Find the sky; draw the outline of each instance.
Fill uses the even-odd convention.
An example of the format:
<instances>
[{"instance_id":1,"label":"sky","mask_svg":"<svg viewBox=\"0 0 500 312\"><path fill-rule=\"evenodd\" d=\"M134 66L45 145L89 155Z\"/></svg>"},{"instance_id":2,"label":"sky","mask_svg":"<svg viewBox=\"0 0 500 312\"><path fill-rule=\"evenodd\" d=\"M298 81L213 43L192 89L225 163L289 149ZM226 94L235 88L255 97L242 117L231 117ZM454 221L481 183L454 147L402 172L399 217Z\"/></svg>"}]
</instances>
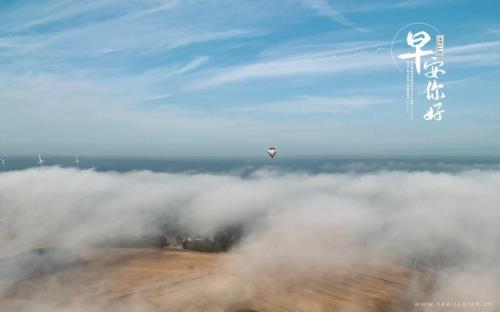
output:
<instances>
[{"instance_id":1,"label":"sky","mask_svg":"<svg viewBox=\"0 0 500 312\"><path fill-rule=\"evenodd\" d=\"M268 146L275 145L280 156L370 157L429 156L497 156L500 152L500 88L500 3L496 1L447 0L431 1L241 0L178 0L22 1L0 0L0 155L75 155L130 156L264 156ZM441 121L426 121L422 117L429 105L425 100L425 79L416 84L415 116L412 120L406 110L406 74L395 67L390 53L411 52L397 32L409 23L428 23L445 36L444 66L445 110Z\"/></svg>"}]
</instances>

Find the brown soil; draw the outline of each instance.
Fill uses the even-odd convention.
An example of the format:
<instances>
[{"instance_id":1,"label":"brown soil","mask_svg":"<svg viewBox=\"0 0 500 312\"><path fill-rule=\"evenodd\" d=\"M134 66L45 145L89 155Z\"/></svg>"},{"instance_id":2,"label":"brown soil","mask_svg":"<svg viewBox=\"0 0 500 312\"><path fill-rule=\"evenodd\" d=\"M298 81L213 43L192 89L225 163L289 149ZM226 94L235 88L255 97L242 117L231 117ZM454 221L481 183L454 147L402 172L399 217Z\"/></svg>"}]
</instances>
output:
<instances>
[{"instance_id":1,"label":"brown soil","mask_svg":"<svg viewBox=\"0 0 500 312\"><path fill-rule=\"evenodd\" d=\"M251 275L243 268L238 268L229 260L236 255L167 250L111 248L97 248L81 251L81 256L87 261L85 265L43 277L21 282L10 290L0 302L3 311L195 311L394 311L408 311L413 309L414 298L409 297L409 289L415 297L415 276L428 283L432 277L393 265L356 268L337 268L324 272L310 272L285 278L280 273Z\"/></svg>"}]
</instances>

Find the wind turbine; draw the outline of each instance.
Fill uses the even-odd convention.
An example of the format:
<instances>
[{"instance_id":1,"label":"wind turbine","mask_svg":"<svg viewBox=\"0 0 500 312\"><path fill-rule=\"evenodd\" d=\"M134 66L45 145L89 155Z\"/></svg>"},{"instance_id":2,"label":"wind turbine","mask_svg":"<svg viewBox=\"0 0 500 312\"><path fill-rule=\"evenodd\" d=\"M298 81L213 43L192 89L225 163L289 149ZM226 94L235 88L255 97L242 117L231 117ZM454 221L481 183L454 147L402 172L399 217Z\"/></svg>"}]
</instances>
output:
<instances>
[{"instance_id":1,"label":"wind turbine","mask_svg":"<svg viewBox=\"0 0 500 312\"><path fill-rule=\"evenodd\" d=\"M72 163L75 164L77 169L79 168L80 160L79 162L78 155L76 155L75 159L76 160Z\"/></svg>"},{"instance_id":2,"label":"wind turbine","mask_svg":"<svg viewBox=\"0 0 500 312\"><path fill-rule=\"evenodd\" d=\"M38 164L40 167L41 168L46 161L42 159L41 155L39 153L38 158Z\"/></svg>"},{"instance_id":3,"label":"wind turbine","mask_svg":"<svg viewBox=\"0 0 500 312\"><path fill-rule=\"evenodd\" d=\"M5 171L5 165L6 159L0 159L0 161L2 164L2 170Z\"/></svg>"}]
</instances>

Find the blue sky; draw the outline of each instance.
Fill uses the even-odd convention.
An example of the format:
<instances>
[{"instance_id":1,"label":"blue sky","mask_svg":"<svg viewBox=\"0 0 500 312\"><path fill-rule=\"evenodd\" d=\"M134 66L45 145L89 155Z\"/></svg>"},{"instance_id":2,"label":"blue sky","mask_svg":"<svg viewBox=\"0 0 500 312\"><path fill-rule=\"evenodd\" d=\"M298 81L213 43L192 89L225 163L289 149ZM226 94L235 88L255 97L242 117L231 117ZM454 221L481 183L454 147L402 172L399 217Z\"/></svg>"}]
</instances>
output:
<instances>
[{"instance_id":1,"label":"blue sky","mask_svg":"<svg viewBox=\"0 0 500 312\"><path fill-rule=\"evenodd\" d=\"M500 4L496 1L428 1L226 0L190 0L12 1L0 0L0 155L73 155L174 156L263 156L268 145L276 145L281 156L373 156L498 155L500 151L500 88ZM391 56L391 42L400 28L415 21L435 25L445 37L445 69L446 111L442 121L425 121L420 116L427 106L420 93L416 103L419 112L413 120L406 114L405 75L394 67Z\"/></svg>"}]
</instances>

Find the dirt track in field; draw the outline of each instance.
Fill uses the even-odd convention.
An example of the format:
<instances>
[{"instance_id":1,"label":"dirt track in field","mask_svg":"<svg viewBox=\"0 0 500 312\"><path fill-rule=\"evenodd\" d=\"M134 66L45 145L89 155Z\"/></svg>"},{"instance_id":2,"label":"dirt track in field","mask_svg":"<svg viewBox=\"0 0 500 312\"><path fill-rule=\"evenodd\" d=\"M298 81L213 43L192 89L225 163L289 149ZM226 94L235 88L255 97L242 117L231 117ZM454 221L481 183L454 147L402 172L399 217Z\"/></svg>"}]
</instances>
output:
<instances>
[{"instance_id":1,"label":"dirt track in field","mask_svg":"<svg viewBox=\"0 0 500 312\"><path fill-rule=\"evenodd\" d=\"M86 249L79 254L88 261L85 265L52 275L21 282L9 291L5 298L0 299L2 311L188 311L409 311L414 307L415 293L413 282L416 277L428 281L431 277L394 265L355 268L337 267L321 273L314 271L288 275L285 268L265 274L251 274L239 260L237 268L231 260L234 254L214 254L184 251L143 249L107 248ZM413 298L408 294L411 288Z\"/></svg>"}]
</instances>

